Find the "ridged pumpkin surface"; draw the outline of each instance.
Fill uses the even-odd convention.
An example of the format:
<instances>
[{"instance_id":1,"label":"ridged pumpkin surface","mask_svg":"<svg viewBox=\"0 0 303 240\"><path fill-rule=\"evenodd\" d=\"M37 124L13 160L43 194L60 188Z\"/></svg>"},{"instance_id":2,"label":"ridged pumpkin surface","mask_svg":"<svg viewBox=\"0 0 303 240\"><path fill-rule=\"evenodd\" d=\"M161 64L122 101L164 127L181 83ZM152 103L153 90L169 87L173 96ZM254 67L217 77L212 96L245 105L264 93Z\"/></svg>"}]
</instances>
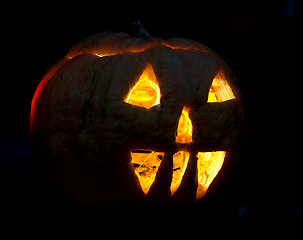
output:
<instances>
[{"instance_id":1,"label":"ridged pumpkin surface","mask_svg":"<svg viewBox=\"0 0 303 240\"><path fill-rule=\"evenodd\" d=\"M239 123L244 119L240 91L234 78L225 63L211 50L199 43L190 40L175 38L166 40L155 38L148 40L133 38L123 33L108 33L95 35L83 40L76 46L48 72L38 87L32 102L31 119L31 132L36 157L48 179L77 201L110 206L121 203L135 203L144 201L145 197L131 161L131 151L138 149L146 149L157 152L175 153L181 150L191 152L230 151L237 142L239 133ZM153 71L161 92L160 104L149 108L133 105L125 101L130 91L136 84L148 65ZM234 95L233 99L213 103L207 101L214 77L219 73L223 74ZM189 110L189 117L192 123L192 141L188 143L177 142L176 138L179 119L185 106Z\"/></svg>"}]
</instances>

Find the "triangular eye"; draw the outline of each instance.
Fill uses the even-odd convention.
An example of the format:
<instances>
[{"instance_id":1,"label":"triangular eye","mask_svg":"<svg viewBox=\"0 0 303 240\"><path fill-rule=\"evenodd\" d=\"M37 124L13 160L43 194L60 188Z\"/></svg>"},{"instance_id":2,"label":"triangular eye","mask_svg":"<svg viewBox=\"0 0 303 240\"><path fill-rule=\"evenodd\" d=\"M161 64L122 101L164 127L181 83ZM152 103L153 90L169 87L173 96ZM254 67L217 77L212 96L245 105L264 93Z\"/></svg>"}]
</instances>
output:
<instances>
[{"instance_id":1,"label":"triangular eye","mask_svg":"<svg viewBox=\"0 0 303 240\"><path fill-rule=\"evenodd\" d=\"M213 80L212 84L210 88L208 98L208 102L222 102L236 98L235 97L235 96L225 77L224 71L221 67L219 71Z\"/></svg>"},{"instance_id":2,"label":"triangular eye","mask_svg":"<svg viewBox=\"0 0 303 240\"><path fill-rule=\"evenodd\" d=\"M148 109L152 107L153 106L160 104L160 89L153 69L150 63L147 66L140 77L137 83L132 87L124 101L132 105L140 106Z\"/></svg>"}]
</instances>

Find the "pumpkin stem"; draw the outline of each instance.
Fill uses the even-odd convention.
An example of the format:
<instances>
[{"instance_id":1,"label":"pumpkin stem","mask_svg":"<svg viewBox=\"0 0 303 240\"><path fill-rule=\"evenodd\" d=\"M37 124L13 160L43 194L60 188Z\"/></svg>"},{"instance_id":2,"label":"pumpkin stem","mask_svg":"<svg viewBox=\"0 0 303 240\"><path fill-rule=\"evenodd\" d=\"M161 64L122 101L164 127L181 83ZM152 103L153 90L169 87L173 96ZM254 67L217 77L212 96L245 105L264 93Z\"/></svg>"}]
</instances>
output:
<instances>
[{"instance_id":1,"label":"pumpkin stem","mask_svg":"<svg viewBox=\"0 0 303 240\"><path fill-rule=\"evenodd\" d=\"M144 27L144 25L139 21L137 21L133 23L133 28L136 32L136 37L141 38L145 40L150 40L152 37L152 35L148 33Z\"/></svg>"}]
</instances>

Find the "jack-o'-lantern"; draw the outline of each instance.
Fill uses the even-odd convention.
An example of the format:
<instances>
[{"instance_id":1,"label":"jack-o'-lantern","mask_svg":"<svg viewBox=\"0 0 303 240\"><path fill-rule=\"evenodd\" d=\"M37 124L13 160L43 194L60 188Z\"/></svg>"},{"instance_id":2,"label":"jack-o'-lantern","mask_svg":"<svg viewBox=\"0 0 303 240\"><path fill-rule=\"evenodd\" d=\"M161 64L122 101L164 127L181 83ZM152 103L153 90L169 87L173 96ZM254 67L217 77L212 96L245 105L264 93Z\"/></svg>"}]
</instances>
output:
<instances>
[{"instance_id":1,"label":"jack-o'-lantern","mask_svg":"<svg viewBox=\"0 0 303 240\"><path fill-rule=\"evenodd\" d=\"M210 49L195 41L178 38L173 38L166 40L159 38L144 39L131 37L124 33L106 33L88 37L72 48L66 56L50 69L39 85L32 101L31 116L31 130L34 152L47 179L64 192L77 201L105 206L114 206L127 203L157 202L193 202L203 197L224 163L225 157L233 151L239 139L243 117L243 107L240 91L236 81L226 64Z\"/></svg>"}]
</instances>

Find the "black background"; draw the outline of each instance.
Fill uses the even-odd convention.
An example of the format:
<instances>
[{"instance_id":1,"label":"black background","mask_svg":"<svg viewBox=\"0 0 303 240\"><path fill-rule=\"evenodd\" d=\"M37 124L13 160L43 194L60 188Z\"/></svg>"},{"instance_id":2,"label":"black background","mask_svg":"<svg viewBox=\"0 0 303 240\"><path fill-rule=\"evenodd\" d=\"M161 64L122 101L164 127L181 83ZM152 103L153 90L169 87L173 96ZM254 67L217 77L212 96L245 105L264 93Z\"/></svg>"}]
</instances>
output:
<instances>
[{"instance_id":1,"label":"black background","mask_svg":"<svg viewBox=\"0 0 303 240\"><path fill-rule=\"evenodd\" d=\"M2 9L2 35L1 126L0 165L1 209L18 217L24 214L25 208L27 214L42 213L60 204L61 199L51 190L46 187L35 166L32 155L29 137L29 117L31 100L38 84L48 68L66 54L69 49L82 39L97 32L112 31L132 33L132 23L138 20L142 22L149 33L158 38L181 37L196 40L210 47L227 62L239 82L244 94L248 120L247 141L243 156L239 160L232 180L220 198L209 204L210 210L205 215L212 215L214 221L229 223L236 229L245 229L250 232L257 227L275 232L286 228L296 232L301 228L303 215L302 186L300 147L300 131L299 127L301 110L298 106L300 95L299 84L302 78L299 70L301 66L300 53L301 49L300 34L302 27L299 22L301 4L295 0L267 1L214 1L138 2L63 2L19 3L10 5ZM203 216L205 208L201 207L194 210L197 215Z\"/></svg>"}]
</instances>

